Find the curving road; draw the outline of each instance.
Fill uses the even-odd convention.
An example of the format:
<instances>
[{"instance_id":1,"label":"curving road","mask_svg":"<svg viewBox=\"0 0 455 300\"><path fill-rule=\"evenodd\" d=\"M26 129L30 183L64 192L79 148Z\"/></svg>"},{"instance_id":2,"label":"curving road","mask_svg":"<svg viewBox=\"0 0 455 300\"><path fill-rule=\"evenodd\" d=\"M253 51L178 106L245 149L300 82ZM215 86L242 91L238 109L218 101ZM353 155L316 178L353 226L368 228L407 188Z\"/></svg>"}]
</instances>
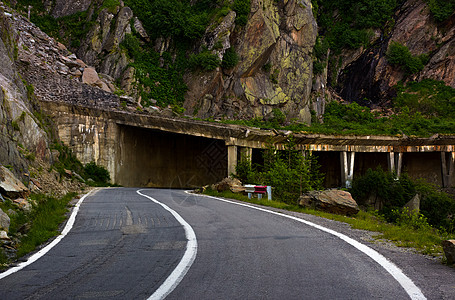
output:
<instances>
[{"instance_id":1,"label":"curving road","mask_svg":"<svg viewBox=\"0 0 455 300\"><path fill-rule=\"evenodd\" d=\"M32 264L0 280L0 299L145 299L151 296L160 296L155 292L168 288L161 295L167 295L167 299L397 299L410 299L409 293L385 268L361 251L338 237L297 220L224 201L188 194L183 191L171 190L145 189L138 193L137 189L118 188L101 190L88 196L82 203L73 227L66 237L45 255ZM182 220L190 225L197 239L197 255L195 244L190 252L187 248L189 230L181 225ZM423 295L414 294L415 298L423 299ZM182 267L184 254L187 258ZM167 206L154 202L155 199Z\"/></svg>"}]
</instances>

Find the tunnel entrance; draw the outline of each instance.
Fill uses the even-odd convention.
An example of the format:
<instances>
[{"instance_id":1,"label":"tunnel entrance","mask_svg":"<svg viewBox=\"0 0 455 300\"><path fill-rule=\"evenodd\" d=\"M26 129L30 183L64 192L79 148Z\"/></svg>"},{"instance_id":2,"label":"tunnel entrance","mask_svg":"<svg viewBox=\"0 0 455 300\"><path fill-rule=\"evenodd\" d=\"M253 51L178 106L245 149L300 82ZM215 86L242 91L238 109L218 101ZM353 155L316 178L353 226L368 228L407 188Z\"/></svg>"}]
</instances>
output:
<instances>
[{"instance_id":1,"label":"tunnel entrance","mask_svg":"<svg viewBox=\"0 0 455 300\"><path fill-rule=\"evenodd\" d=\"M118 184L129 187L187 188L193 188L215 183L226 177L227 173L227 148L224 141L181 134L172 133L130 126L119 125L119 141L117 147L118 156L116 170L116 180Z\"/></svg>"}]
</instances>

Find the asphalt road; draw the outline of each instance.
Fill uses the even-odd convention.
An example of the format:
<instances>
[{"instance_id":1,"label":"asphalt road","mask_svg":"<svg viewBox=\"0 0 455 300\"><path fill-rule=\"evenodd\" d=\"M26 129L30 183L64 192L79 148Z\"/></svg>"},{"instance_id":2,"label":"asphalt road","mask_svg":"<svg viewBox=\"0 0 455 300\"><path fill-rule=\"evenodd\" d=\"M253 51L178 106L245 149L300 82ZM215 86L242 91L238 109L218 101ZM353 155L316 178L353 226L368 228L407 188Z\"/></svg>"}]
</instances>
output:
<instances>
[{"instance_id":1,"label":"asphalt road","mask_svg":"<svg viewBox=\"0 0 455 300\"><path fill-rule=\"evenodd\" d=\"M175 210L193 229L197 239L197 255L185 276L181 275L175 288L166 299L406 299L410 299L405 289L379 264L365 254L336 236L289 218L205 197L190 195L183 191L147 189L141 191ZM185 229L175 216L158 204L137 193L137 189L117 188L101 190L86 198L82 203L73 228L65 238L40 259L23 269L0 280L0 299L146 299L155 293L178 266L184 255L188 254ZM421 275L417 280L418 285L422 280Z\"/></svg>"}]
</instances>

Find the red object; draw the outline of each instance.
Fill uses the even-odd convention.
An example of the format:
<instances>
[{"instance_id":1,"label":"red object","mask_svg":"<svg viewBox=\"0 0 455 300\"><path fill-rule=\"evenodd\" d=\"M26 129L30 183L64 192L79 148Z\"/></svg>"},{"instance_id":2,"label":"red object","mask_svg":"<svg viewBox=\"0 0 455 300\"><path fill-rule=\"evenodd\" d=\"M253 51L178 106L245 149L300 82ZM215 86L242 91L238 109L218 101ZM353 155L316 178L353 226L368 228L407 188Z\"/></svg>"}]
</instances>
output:
<instances>
[{"instance_id":1,"label":"red object","mask_svg":"<svg viewBox=\"0 0 455 300\"><path fill-rule=\"evenodd\" d=\"M257 186L253 187L255 188L255 193L264 194L266 194L266 186Z\"/></svg>"}]
</instances>

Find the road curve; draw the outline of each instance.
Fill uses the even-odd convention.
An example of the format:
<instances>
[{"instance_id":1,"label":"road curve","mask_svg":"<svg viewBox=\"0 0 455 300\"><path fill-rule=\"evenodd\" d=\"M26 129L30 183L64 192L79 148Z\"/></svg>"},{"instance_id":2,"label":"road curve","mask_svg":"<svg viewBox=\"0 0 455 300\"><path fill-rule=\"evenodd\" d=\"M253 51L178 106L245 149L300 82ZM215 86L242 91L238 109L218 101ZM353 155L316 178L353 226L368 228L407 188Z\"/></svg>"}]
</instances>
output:
<instances>
[{"instance_id":1,"label":"road curve","mask_svg":"<svg viewBox=\"0 0 455 300\"><path fill-rule=\"evenodd\" d=\"M177 212L194 230L197 240L197 255L191 267L173 291L168 295L167 299L367 299L375 298L396 299L409 299L407 292L383 267L369 257L338 237L292 219L205 197L190 195L183 191L148 189L140 191L149 198L138 194L136 189L119 188L101 190L85 199L81 206L73 228L64 239L44 256L32 264L0 281L0 299L64 299L73 298L146 299L155 293L166 281L182 260L187 250L188 234L172 213L150 199L158 200Z\"/></svg>"}]
</instances>

